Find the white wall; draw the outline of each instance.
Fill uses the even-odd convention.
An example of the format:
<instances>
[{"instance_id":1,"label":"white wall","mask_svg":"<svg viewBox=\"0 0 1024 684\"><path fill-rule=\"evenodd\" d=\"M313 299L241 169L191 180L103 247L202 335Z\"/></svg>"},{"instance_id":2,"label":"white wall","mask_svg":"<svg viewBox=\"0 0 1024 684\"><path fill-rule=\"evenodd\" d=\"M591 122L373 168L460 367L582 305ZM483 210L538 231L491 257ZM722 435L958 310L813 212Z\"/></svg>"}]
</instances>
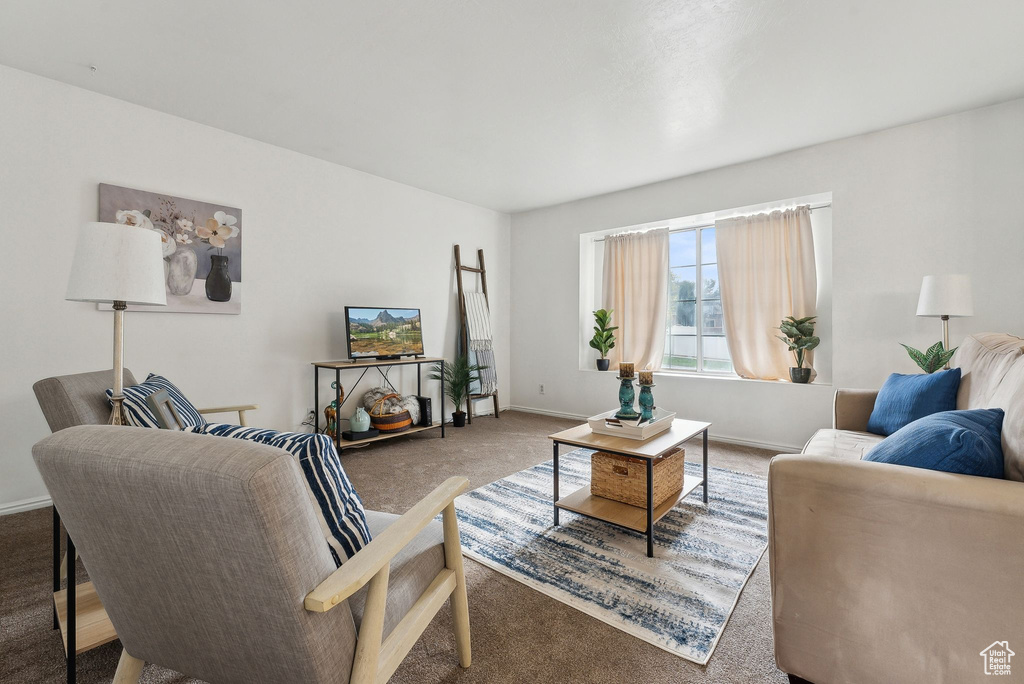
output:
<instances>
[{"instance_id":1,"label":"white wall","mask_svg":"<svg viewBox=\"0 0 1024 684\"><path fill-rule=\"evenodd\" d=\"M49 376L111 367L112 317L93 305L63 301L76 233L81 224L97 218L97 184L103 182L225 204L243 209L245 291L240 316L127 312L126 321L126 364L140 379L150 372L166 373L199 406L256 401L262 408L250 418L253 425L296 430L312 402L312 361L345 357L343 310L344 304L413 306L422 308L426 353L451 357L455 351L457 306L454 291L452 243L460 243L471 255L481 246L486 253L500 387L509 388L509 216L501 214L5 67L0 67L0 367L0 511L10 511L47 495L30 456L31 445L49 432L30 388L34 381ZM394 369L408 391L416 388L412 371ZM320 409L330 398L325 386Z\"/></svg>"},{"instance_id":2,"label":"white wall","mask_svg":"<svg viewBox=\"0 0 1024 684\"><path fill-rule=\"evenodd\" d=\"M940 321L914 317L922 275L965 272L974 278L975 317L951 321L951 338L955 341L972 332L993 330L1024 334L1024 281L1019 274L1024 248L1024 217L1017 205L1024 183L1024 99L1009 103L816 146L752 162L512 216L512 404L557 413L589 415L614 407L617 387L611 376L578 369L579 237L581 233L826 192L833 193L832 284L833 386L838 387L878 387L889 373L917 371L898 341L920 347L940 339ZM833 387L684 376L659 375L655 395L659 405L672 408L685 417L713 421L712 436L798 449L816 428L830 425Z\"/></svg>"}]
</instances>

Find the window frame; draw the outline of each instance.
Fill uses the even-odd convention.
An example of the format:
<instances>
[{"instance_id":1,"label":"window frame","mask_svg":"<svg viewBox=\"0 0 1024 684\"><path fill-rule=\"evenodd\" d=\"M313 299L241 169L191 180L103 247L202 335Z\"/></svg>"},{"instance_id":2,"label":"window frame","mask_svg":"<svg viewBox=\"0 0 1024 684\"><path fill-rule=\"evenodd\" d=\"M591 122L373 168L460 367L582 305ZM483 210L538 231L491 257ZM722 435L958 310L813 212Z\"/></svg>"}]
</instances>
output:
<instances>
[{"instance_id":1,"label":"window frame","mask_svg":"<svg viewBox=\"0 0 1024 684\"><path fill-rule=\"evenodd\" d=\"M703 342L705 337L726 339L725 331L720 335L704 335L704 324L703 267L708 266L718 266L717 253L717 233L716 237L716 261L712 264L703 264L702 234L705 229L715 229L715 222L669 229L670 239L673 234L689 232L695 232L695 262L696 280L694 288L694 311L696 359L696 368L692 369L671 367L663 364L659 372L683 374L698 374L725 377L738 377L734 370L712 370L704 368L704 357ZM673 266L670 258L668 268L668 303L670 307L681 300L673 299L671 289L672 282L671 277L673 268L691 268L687 265ZM674 356L671 352L672 336L670 318L666 315L666 335L668 346L662 358ZM718 280L719 296L706 301L721 301L721 284ZM689 335L678 335L683 338Z\"/></svg>"}]
</instances>

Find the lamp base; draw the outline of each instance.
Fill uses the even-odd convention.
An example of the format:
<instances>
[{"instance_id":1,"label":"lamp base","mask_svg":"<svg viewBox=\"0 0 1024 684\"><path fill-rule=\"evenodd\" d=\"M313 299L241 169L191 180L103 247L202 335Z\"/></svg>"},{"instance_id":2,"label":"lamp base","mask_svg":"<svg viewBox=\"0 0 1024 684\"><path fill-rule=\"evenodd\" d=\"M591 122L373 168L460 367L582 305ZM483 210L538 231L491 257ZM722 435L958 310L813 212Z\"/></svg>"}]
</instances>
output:
<instances>
[{"instance_id":1,"label":"lamp base","mask_svg":"<svg viewBox=\"0 0 1024 684\"><path fill-rule=\"evenodd\" d=\"M123 315L126 308L126 301L113 301L114 315L114 327L113 350L114 381L111 401L113 408L109 423L111 425L127 425L123 407L124 398L123 391Z\"/></svg>"},{"instance_id":2,"label":"lamp base","mask_svg":"<svg viewBox=\"0 0 1024 684\"><path fill-rule=\"evenodd\" d=\"M941 315L942 327L942 332L943 350L945 351L949 349L949 336L948 329L949 315ZM948 360L944 367L945 370L951 369Z\"/></svg>"},{"instance_id":3,"label":"lamp base","mask_svg":"<svg viewBox=\"0 0 1024 684\"><path fill-rule=\"evenodd\" d=\"M112 412L108 424L113 425L128 425L124 411L123 404L124 399L123 395L114 395L111 399L113 406Z\"/></svg>"}]
</instances>

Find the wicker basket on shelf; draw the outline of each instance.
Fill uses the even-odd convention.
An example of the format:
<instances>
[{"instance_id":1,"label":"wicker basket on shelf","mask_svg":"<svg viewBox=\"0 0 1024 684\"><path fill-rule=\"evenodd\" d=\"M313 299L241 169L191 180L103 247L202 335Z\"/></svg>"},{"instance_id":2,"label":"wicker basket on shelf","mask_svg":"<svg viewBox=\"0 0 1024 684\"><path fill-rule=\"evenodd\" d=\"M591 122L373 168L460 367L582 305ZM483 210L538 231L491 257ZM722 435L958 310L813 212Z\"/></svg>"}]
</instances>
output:
<instances>
[{"instance_id":1,"label":"wicker basket on shelf","mask_svg":"<svg viewBox=\"0 0 1024 684\"><path fill-rule=\"evenodd\" d=\"M635 458L598 451L591 455L591 494L597 496L622 502L634 506L645 508L647 504L646 463L645 459ZM653 505L657 506L682 489L684 480L685 449L676 449L653 461Z\"/></svg>"},{"instance_id":2,"label":"wicker basket on shelf","mask_svg":"<svg viewBox=\"0 0 1024 684\"><path fill-rule=\"evenodd\" d=\"M395 433L410 429L412 426L412 419L408 410L403 410L397 413L387 414L383 414L383 405L385 401L395 398L400 398L400 395L392 393L382 397L374 403L369 413L371 425L371 427L383 433Z\"/></svg>"}]
</instances>

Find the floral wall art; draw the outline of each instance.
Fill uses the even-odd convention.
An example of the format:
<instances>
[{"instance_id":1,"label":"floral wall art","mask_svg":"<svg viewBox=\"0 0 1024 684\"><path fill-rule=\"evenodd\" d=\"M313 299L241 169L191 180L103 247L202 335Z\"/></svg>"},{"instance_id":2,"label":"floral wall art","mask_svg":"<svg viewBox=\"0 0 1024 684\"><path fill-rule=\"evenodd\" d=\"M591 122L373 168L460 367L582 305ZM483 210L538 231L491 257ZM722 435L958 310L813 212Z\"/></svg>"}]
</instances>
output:
<instances>
[{"instance_id":1,"label":"floral wall art","mask_svg":"<svg viewBox=\"0 0 1024 684\"><path fill-rule=\"evenodd\" d=\"M132 309L175 312L240 314L241 286L241 250L242 240L241 209L105 184L99 184L99 221L119 223L157 232L162 240L167 293L167 307L134 307Z\"/></svg>"}]
</instances>

